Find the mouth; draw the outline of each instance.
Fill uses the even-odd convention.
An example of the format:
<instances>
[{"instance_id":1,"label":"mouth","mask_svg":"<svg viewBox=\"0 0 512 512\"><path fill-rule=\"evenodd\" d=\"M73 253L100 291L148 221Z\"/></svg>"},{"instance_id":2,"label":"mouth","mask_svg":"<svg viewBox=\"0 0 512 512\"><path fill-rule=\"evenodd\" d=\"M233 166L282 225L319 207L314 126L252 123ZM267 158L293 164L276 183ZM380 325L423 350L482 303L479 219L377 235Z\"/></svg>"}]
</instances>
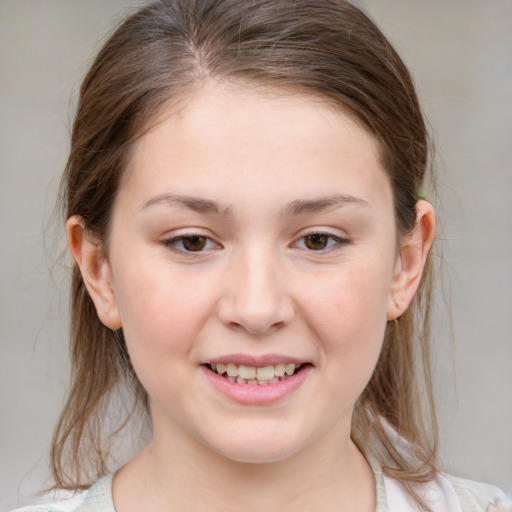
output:
<instances>
[{"instance_id":1,"label":"mouth","mask_svg":"<svg viewBox=\"0 0 512 512\"><path fill-rule=\"evenodd\" d=\"M233 383L250 386L264 386L281 382L286 380L304 370L307 366L312 366L308 363L303 364L289 363L280 363L259 367L229 363L223 363L211 364L209 363L204 366L210 371Z\"/></svg>"}]
</instances>

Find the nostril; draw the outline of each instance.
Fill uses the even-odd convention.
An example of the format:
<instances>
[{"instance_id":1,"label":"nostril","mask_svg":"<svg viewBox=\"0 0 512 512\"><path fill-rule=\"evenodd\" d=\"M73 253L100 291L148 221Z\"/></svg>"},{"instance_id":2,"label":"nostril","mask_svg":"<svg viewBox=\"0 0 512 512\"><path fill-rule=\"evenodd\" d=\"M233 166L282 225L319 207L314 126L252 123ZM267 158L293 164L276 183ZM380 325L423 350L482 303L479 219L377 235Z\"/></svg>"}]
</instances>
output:
<instances>
[{"instance_id":1,"label":"nostril","mask_svg":"<svg viewBox=\"0 0 512 512\"><path fill-rule=\"evenodd\" d=\"M260 335L282 328L292 320L295 314L295 310L292 298L286 290L286 287L280 285L276 280L269 277L253 275L243 278L231 287L226 282L226 287L217 305L217 315L223 324L233 329L242 329L253 335Z\"/></svg>"}]
</instances>

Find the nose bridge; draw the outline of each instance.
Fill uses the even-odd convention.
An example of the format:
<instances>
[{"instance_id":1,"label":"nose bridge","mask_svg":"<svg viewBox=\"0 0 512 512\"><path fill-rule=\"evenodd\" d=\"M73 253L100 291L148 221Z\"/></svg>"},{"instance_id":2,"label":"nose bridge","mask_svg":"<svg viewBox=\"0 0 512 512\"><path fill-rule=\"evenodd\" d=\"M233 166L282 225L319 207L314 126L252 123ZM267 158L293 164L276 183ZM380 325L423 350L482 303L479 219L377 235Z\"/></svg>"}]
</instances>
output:
<instances>
[{"instance_id":1,"label":"nose bridge","mask_svg":"<svg viewBox=\"0 0 512 512\"><path fill-rule=\"evenodd\" d=\"M283 273L282 262L270 245L254 243L241 248L233 254L228 271L227 286L222 306L222 320L227 324L240 326L254 334L262 334L273 328L287 324L293 315L293 306L291 298L288 293Z\"/></svg>"}]
</instances>

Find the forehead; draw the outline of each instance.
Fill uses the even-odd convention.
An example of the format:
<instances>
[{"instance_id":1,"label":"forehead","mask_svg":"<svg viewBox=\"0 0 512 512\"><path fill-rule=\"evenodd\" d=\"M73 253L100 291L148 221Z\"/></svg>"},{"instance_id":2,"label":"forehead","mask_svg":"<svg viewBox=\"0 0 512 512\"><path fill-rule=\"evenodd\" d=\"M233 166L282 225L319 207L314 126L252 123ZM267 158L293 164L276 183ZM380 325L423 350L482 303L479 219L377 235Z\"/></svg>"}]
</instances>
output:
<instances>
[{"instance_id":1,"label":"forehead","mask_svg":"<svg viewBox=\"0 0 512 512\"><path fill-rule=\"evenodd\" d=\"M381 164L378 142L352 114L315 97L282 91L256 91L252 89L214 84L206 84L187 97L167 104L134 146L122 187L135 186L149 194L163 193L163 187L181 194L180 188L195 188L194 193L210 191L217 185L225 198L235 192L238 186L248 187L255 192L262 188L268 192L279 190L282 194L303 195L305 187L313 187L320 194L332 193L332 187L343 184L343 193L351 193L350 188L381 188L388 180Z\"/></svg>"}]
</instances>

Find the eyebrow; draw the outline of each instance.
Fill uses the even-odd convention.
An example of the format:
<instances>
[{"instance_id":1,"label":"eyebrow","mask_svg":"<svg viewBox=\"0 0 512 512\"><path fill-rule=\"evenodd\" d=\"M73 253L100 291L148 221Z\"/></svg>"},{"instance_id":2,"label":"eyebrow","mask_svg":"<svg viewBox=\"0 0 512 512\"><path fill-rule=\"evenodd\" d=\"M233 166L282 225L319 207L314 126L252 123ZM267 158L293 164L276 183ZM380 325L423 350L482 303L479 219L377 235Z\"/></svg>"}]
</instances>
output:
<instances>
[{"instance_id":1,"label":"eyebrow","mask_svg":"<svg viewBox=\"0 0 512 512\"><path fill-rule=\"evenodd\" d=\"M142 210L157 204L180 205L197 212L204 213L214 213L226 216L230 213L231 207L229 206L222 206L213 201L197 197L174 194L162 194L152 198L143 204Z\"/></svg>"},{"instance_id":2,"label":"eyebrow","mask_svg":"<svg viewBox=\"0 0 512 512\"><path fill-rule=\"evenodd\" d=\"M298 215L317 212L333 208L342 207L348 205L358 205L366 207L370 206L368 202L362 198L346 194L339 194L310 200L304 200L300 199L292 201L283 211L283 215Z\"/></svg>"},{"instance_id":3,"label":"eyebrow","mask_svg":"<svg viewBox=\"0 0 512 512\"><path fill-rule=\"evenodd\" d=\"M335 195L313 199L298 199L293 201L288 205L281 212L283 216L295 216L322 211L328 209L342 207L348 205L358 205L368 207L369 203L362 198L346 194ZM180 205L200 213L212 213L220 215L227 216L231 213L231 206L227 205L223 206L214 201L198 197L185 195L171 194L161 194L150 199L143 204L142 210L157 204Z\"/></svg>"}]
</instances>

